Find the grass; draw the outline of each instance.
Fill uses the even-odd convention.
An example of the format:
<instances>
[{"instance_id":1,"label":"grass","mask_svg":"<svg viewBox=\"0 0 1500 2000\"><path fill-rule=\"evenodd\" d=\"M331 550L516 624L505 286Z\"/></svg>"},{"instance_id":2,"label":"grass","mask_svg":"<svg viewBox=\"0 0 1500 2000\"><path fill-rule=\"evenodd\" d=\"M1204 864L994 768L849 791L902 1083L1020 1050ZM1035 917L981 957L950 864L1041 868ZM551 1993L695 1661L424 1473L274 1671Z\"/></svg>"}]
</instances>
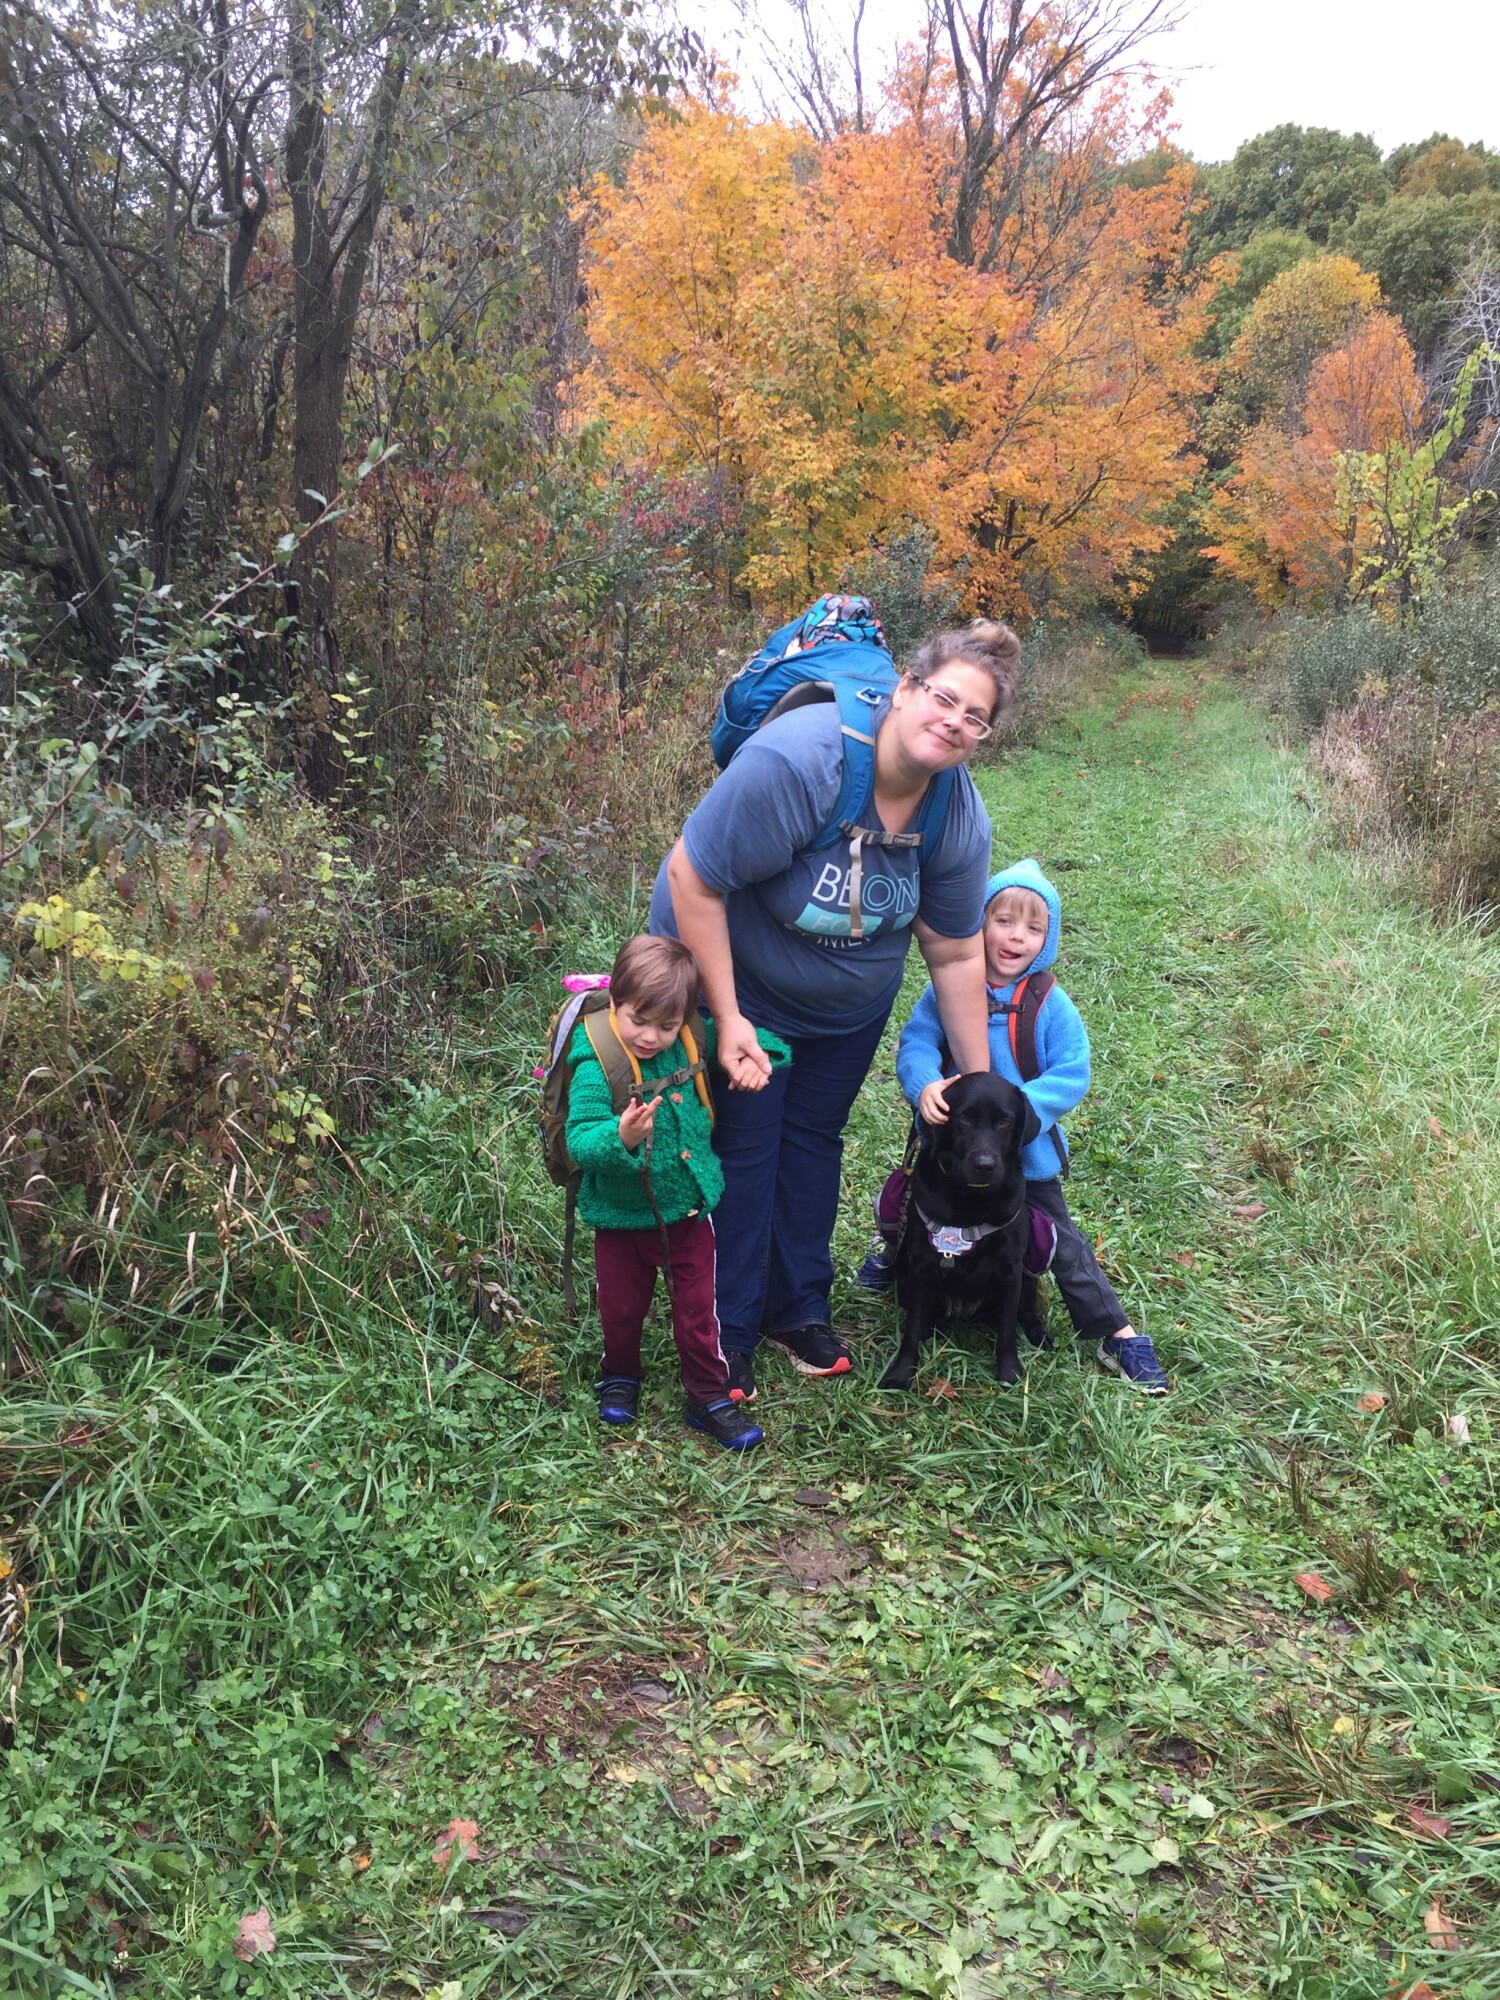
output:
<instances>
[{"instance_id":1,"label":"grass","mask_svg":"<svg viewBox=\"0 0 1500 2000\"><path fill-rule=\"evenodd\" d=\"M562 1325L555 1284L560 1212L536 1158L530 1068L563 963L605 963L614 928L573 938L405 1089L353 1155L199 1219L104 1211L46 1283L10 1276L11 1377L0 1430L13 1556L31 1606L0 1828L0 1995L381 1995L800 2000L815 1996L1305 1996L1500 1993L1500 1606L1496 1606L1500 949L1397 903L1333 841L1314 782L1228 691L1148 668L985 777L1000 855L1037 852L1064 892L1063 977L1092 1029L1097 1084L1071 1128L1077 1165L1069 1195L1177 1383L1164 1405L1137 1401L1059 1342L1006 1394L961 1334L936 1349L908 1398L872 1386L895 1337L891 1304L841 1289L835 1308L860 1357L853 1381L810 1385L768 1359L760 1405L770 1448L740 1464L680 1431L664 1330L636 1433L603 1438L590 1412L594 1334ZM851 1128L840 1268L858 1262L869 1196L901 1147L901 1119L884 1059ZM265 1904L278 1948L245 1964L232 1951L236 1921ZM432 1859L453 1818L474 1822L474 1858Z\"/></svg>"}]
</instances>

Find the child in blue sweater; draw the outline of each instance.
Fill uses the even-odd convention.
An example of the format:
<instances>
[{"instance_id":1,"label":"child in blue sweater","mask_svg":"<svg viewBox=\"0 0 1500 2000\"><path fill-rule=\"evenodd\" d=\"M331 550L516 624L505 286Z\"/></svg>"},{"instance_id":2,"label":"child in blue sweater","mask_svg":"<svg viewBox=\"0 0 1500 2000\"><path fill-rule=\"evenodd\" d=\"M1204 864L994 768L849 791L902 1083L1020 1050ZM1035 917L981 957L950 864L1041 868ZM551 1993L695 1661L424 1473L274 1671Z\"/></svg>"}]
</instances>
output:
<instances>
[{"instance_id":1,"label":"child in blue sweater","mask_svg":"<svg viewBox=\"0 0 1500 2000\"><path fill-rule=\"evenodd\" d=\"M1059 1121L1082 1101L1090 1084L1090 1042L1078 1011L1061 987L1053 985L1034 1020L1038 1075L1024 1082L1012 1051L1006 1010L1021 978L1052 966L1060 937L1060 895L1033 860L1025 860L992 877L987 887L983 934L991 1009L990 1038L992 1068L1024 1091L1043 1129L1023 1153L1027 1203L1049 1217L1056 1230L1056 1247L1050 1269L1079 1338L1097 1340L1099 1363L1145 1394L1164 1395L1170 1386L1148 1337L1134 1330L1085 1236L1070 1215L1059 1177L1067 1171L1068 1149ZM921 1119L930 1125L947 1122L944 1088L947 1053L933 989L929 983L899 1039L897 1079ZM883 1289L893 1281L893 1244L885 1237L866 1260L856 1281L868 1289Z\"/></svg>"}]
</instances>

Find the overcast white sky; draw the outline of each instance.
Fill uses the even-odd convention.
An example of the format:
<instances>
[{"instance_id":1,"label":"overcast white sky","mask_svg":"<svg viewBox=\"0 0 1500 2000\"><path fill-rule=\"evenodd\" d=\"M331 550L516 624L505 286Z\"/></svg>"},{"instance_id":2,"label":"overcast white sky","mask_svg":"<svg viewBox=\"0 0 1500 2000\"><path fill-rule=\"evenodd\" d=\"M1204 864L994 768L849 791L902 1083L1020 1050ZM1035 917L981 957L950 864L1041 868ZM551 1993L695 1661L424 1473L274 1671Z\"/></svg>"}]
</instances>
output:
<instances>
[{"instance_id":1,"label":"overcast white sky","mask_svg":"<svg viewBox=\"0 0 1500 2000\"><path fill-rule=\"evenodd\" d=\"M1500 0L1264 0L1186 0L1182 25L1150 46L1151 59L1174 90L1179 143L1203 162L1226 158L1247 138L1284 121L1371 133L1384 150L1438 130L1500 150ZM884 66L873 59L913 33L921 16L920 0L866 0L866 70ZM736 23L732 0L683 0L683 12L732 63L735 57ZM852 15L850 0L826 0L831 19Z\"/></svg>"}]
</instances>

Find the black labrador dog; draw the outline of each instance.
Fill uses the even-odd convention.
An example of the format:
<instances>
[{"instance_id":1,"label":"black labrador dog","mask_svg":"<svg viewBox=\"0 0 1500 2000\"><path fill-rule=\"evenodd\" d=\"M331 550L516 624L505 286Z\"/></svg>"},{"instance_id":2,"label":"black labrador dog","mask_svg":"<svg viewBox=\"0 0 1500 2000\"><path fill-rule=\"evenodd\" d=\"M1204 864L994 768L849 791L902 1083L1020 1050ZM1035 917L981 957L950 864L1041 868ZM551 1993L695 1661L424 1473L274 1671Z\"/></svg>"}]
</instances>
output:
<instances>
[{"instance_id":1,"label":"black labrador dog","mask_svg":"<svg viewBox=\"0 0 1500 2000\"><path fill-rule=\"evenodd\" d=\"M922 1125L922 1148L911 1177L904 1227L896 1255L895 1284L904 1319L902 1343L880 1386L889 1389L909 1389L916 1373L921 1346L941 1317L976 1319L994 1332L996 1375L1007 1386L1022 1379L1016 1346L1027 1228L1022 1149L1041 1130L1039 1121L1022 1091L991 1071L961 1075L947 1090L948 1122L942 1126Z\"/></svg>"}]
</instances>

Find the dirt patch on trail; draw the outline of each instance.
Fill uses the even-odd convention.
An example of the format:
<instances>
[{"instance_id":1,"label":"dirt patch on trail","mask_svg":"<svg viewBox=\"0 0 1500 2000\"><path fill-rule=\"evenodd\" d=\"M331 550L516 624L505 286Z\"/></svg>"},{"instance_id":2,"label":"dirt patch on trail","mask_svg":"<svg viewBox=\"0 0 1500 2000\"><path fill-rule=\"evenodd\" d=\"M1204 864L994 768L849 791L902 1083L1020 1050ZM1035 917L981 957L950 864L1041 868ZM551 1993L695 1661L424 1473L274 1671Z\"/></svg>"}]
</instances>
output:
<instances>
[{"instance_id":1,"label":"dirt patch on trail","mask_svg":"<svg viewBox=\"0 0 1500 2000\"><path fill-rule=\"evenodd\" d=\"M869 1558L851 1545L836 1528L825 1527L818 1531L784 1537L772 1545L772 1553L804 1591L821 1591L842 1586L868 1566Z\"/></svg>"},{"instance_id":2,"label":"dirt patch on trail","mask_svg":"<svg viewBox=\"0 0 1500 2000\"><path fill-rule=\"evenodd\" d=\"M491 1705L531 1738L533 1747L554 1738L562 1750L576 1757L597 1757L608 1742L624 1734L635 1747L664 1734L663 1719L677 1715L681 1697L671 1678L674 1666L691 1669L698 1661L687 1658L676 1662L621 1662L597 1660L557 1664L505 1663L490 1667L487 1677Z\"/></svg>"}]
</instances>

